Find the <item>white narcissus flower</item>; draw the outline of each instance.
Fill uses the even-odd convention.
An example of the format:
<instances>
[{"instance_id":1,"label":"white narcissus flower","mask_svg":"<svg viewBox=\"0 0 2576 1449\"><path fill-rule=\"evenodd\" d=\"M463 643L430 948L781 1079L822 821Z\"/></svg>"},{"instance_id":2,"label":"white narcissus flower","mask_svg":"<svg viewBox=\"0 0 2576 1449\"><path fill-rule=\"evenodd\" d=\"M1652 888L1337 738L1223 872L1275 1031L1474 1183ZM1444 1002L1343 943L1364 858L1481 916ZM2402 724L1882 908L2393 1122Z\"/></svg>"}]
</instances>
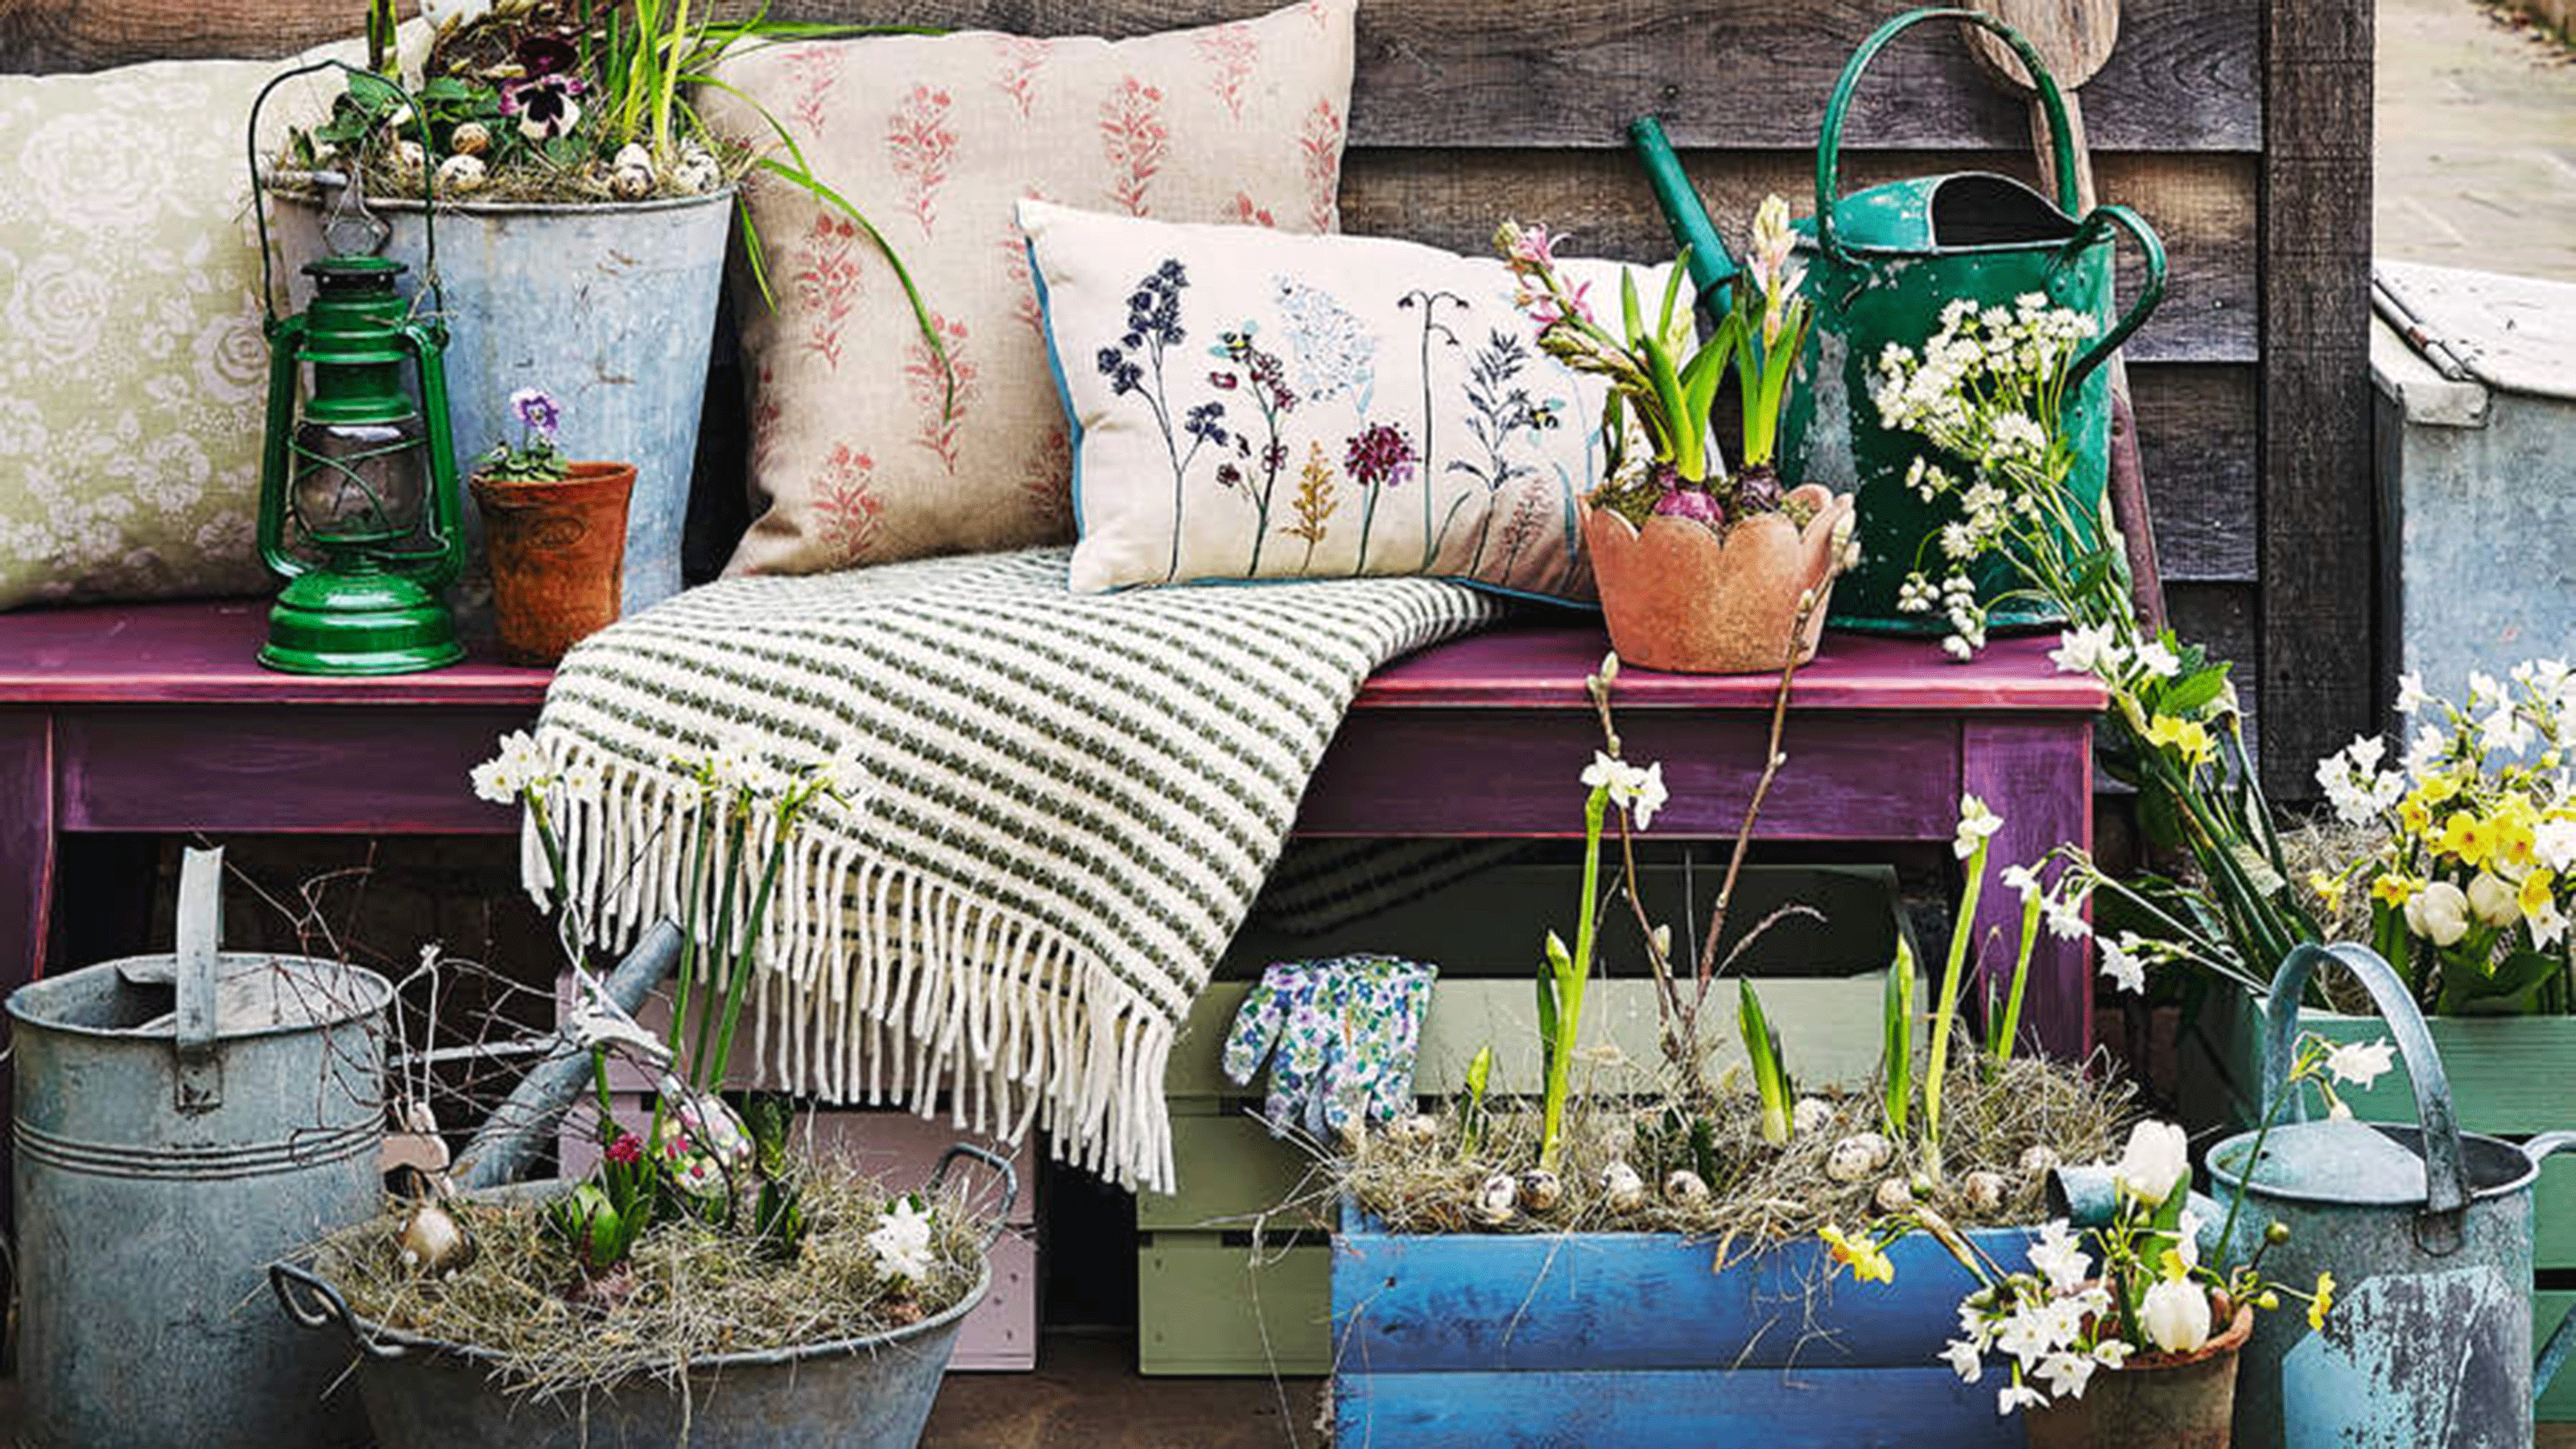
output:
<instances>
[{"instance_id":1,"label":"white narcissus flower","mask_svg":"<svg viewBox=\"0 0 2576 1449\"><path fill-rule=\"evenodd\" d=\"M2036 1372L2052 1395L2061 1398L2081 1398L2087 1383L2099 1364L2088 1355L2066 1350L2047 1355Z\"/></svg>"},{"instance_id":2,"label":"white narcissus flower","mask_svg":"<svg viewBox=\"0 0 2576 1449\"><path fill-rule=\"evenodd\" d=\"M2029 867L2021 865L2006 866L2000 875L2001 884L2016 892L2025 903L2042 893L2043 887L2036 872Z\"/></svg>"},{"instance_id":3,"label":"white narcissus flower","mask_svg":"<svg viewBox=\"0 0 2576 1449\"><path fill-rule=\"evenodd\" d=\"M2401 715L2412 716L2420 711L2429 699L2423 685L2423 679L2420 671L2410 671L2398 675L2398 692L2395 702L2395 709Z\"/></svg>"},{"instance_id":4,"label":"white narcissus flower","mask_svg":"<svg viewBox=\"0 0 2576 1449\"><path fill-rule=\"evenodd\" d=\"M471 769L470 778L476 796L486 802L503 805L517 804L526 781L504 758L496 758L479 763Z\"/></svg>"},{"instance_id":5,"label":"white narcissus flower","mask_svg":"<svg viewBox=\"0 0 2576 1449\"><path fill-rule=\"evenodd\" d=\"M2508 700L2500 704L2479 722L2481 748L2488 751L2517 757L2526 750L2534 738L2534 730L2515 705Z\"/></svg>"},{"instance_id":6,"label":"white narcissus flower","mask_svg":"<svg viewBox=\"0 0 2576 1449\"><path fill-rule=\"evenodd\" d=\"M2350 1043L2333 1047L2328 1054L2324 1065L2335 1080L2360 1088L2368 1088L2394 1065L2393 1048L2390 1041L2384 1038L2368 1043Z\"/></svg>"},{"instance_id":7,"label":"white narcissus flower","mask_svg":"<svg viewBox=\"0 0 2576 1449\"><path fill-rule=\"evenodd\" d=\"M2031 1265L2045 1277L2052 1288L2061 1292L2072 1292L2091 1277L2093 1265L2091 1259L2074 1237L2068 1219L2054 1219L2042 1225L2037 1240L2026 1250Z\"/></svg>"},{"instance_id":8,"label":"white narcissus flower","mask_svg":"<svg viewBox=\"0 0 2576 1449\"><path fill-rule=\"evenodd\" d=\"M936 1270L937 1262L932 1243L933 1215L914 1197L892 1200L877 1225L865 1238L866 1245L876 1254L882 1270L888 1275L916 1284L926 1281Z\"/></svg>"},{"instance_id":9,"label":"white narcissus flower","mask_svg":"<svg viewBox=\"0 0 2576 1449\"><path fill-rule=\"evenodd\" d=\"M2566 936L2570 923L2553 900L2542 903L2539 909L2527 913L2527 920L2535 948L2546 951L2552 949Z\"/></svg>"},{"instance_id":10,"label":"white narcissus flower","mask_svg":"<svg viewBox=\"0 0 2576 1449\"><path fill-rule=\"evenodd\" d=\"M1991 812L1982 799L1972 793L1962 796L1960 817L1953 843L1954 855L1963 861L1974 855L1981 845L1995 834L2003 824L2002 819Z\"/></svg>"},{"instance_id":11,"label":"white narcissus flower","mask_svg":"<svg viewBox=\"0 0 2576 1449\"><path fill-rule=\"evenodd\" d=\"M2060 939L2070 941L2083 939L2091 934L2091 926L2082 913L2084 898L2080 893L2070 892L2065 896L2045 899L2043 906L2049 932Z\"/></svg>"},{"instance_id":12,"label":"white narcissus flower","mask_svg":"<svg viewBox=\"0 0 2576 1449\"><path fill-rule=\"evenodd\" d=\"M1982 1373L1982 1351L1973 1340L1959 1339L1948 1342L1942 1356L1963 1384L1973 1385L1979 1381Z\"/></svg>"},{"instance_id":13,"label":"white narcissus flower","mask_svg":"<svg viewBox=\"0 0 2576 1449\"><path fill-rule=\"evenodd\" d=\"M1998 1416L2010 1415L2017 1407L2044 1407L2048 1401L2045 1395L2021 1383L2015 1383L1998 1391Z\"/></svg>"},{"instance_id":14,"label":"white narcissus flower","mask_svg":"<svg viewBox=\"0 0 2576 1449\"><path fill-rule=\"evenodd\" d=\"M2472 915L2480 924L2499 929L2510 927L2520 920L2522 912L2517 887L2482 869L2471 881L2465 893Z\"/></svg>"},{"instance_id":15,"label":"white narcissus flower","mask_svg":"<svg viewBox=\"0 0 2576 1449\"><path fill-rule=\"evenodd\" d=\"M2119 1189L2149 1206L2162 1205L2189 1175L2187 1134L2178 1125L2150 1120L2140 1122L2132 1129L2122 1160L2115 1169L2114 1180Z\"/></svg>"},{"instance_id":16,"label":"white narcissus flower","mask_svg":"<svg viewBox=\"0 0 2576 1449\"><path fill-rule=\"evenodd\" d=\"M2411 931L2439 948L2446 948L2459 942L2468 932L2468 900L2459 887L2447 881L2433 881L2410 898L2404 908L2405 921Z\"/></svg>"},{"instance_id":17,"label":"white narcissus flower","mask_svg":"<svg viewBox=\"0 0 2576 1449\"><path fill-rule=\"evenodd\" d=\"M2098 943L2102 958L2100 969L2102 975L2111 981L2121 990L2134 994L2142 994L2144 986L2144 962L2131 946L2134 937L2125 934L2120 940L2104 939Z\"/></svg>"},{"instance_id":18,"label":"white narcissus flower","mask_svg":"<svg viewBox=\"0 0 2576 1449\"><path fill-rule=\"evenodd\" d=\"M2576 868L2576 819L2555 819L2544 821L2534 828L2534 852L2543 866L2555 873L2563 874Z\"/></svg>"},{"instance_id":19,"label":"white narcissus flower","mask_svg":"<svg viewBox=\"0 0 2576 1449\"><path fill-rule=\"evenodd\" d=\"M2166 1278L2154 1283L2143 1296L2138 1313L2141 1330L2158 1349L2175 1354L2190 1354L2205 1345L2210 1337L2212 1315L2208 1295L2200 1284L2188 1278Z\"/></svg>"},{"instance_id":20,"label":"white narcissus flower","mask_svg":"<svg viewBox=\"0 0 2576 1449\"><path fill-rule=\"evenodd\" d=\"M2116 672L2126 658L2126 650L2115 640L2113 626L2108 623L2062 632L2060 647L2048 656L2061 672L2107 676Z\"/></svg>"},{"instance_id":21,"label":"white narcissus flower","mask_svg":"<svg viewBox=\"0 0 2576 1449\"><path fill-rule=\"evenodd\" d=\"M2180 659L2159 640L2145 642L2137 647L2132 661L2147 676L2157 678L2169 678L2179 673Z\"/></svg>"}]
</instances>

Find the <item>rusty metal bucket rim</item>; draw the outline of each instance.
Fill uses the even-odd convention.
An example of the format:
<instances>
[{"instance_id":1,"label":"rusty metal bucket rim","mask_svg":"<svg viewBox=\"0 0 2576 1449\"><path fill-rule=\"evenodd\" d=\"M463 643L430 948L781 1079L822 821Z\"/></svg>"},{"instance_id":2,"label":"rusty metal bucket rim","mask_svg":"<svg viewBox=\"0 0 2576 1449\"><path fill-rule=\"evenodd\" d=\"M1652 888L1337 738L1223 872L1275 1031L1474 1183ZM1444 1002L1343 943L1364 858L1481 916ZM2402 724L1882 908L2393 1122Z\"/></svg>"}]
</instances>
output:
<instances>
[{"instance_id":1,"label":"rusty metal bucket rim","mask_svg":"<svg viewBox=\"0 0 2576 1449\"><path fill-rule=\"evenodd\" d=\"M363 966L320 958L256 952L222 952L217 956L218 970L240 963L280 970L338 976L356 985L370 1000L360 1005L331 1000L331 1011L308 1020L266 1024L218 1032L217 1039L225 1043L347 1027L386 1009L395 997L393 985L377 972ZM173 953L161 952L122 957L26 983L10 993L0 1004L15 1024L98 1041L162 1043L175 1035L175 1030L146 1032L133 1028L100 1027L39 1014L39 1003L92 973L117 971L142 963L167 963Z\"/></svg>"}]
</instances>

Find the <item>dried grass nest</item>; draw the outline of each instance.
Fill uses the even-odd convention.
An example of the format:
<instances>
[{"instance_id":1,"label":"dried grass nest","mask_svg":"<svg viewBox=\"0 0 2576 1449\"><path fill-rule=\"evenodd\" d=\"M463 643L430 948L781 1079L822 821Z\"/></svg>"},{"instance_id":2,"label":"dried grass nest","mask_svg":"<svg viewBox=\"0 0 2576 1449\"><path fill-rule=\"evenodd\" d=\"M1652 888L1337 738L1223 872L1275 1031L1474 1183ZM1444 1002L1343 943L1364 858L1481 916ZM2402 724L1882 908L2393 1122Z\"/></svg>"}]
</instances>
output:
<instances>
[{"instance_id":1,"label":"dried grass nest","mask_svg":"<svg viewBox=\"0 0 2576 1449\"><path fill-rule=\"evenodd\" d=\"M2023 1057L1995 1070L1976 1060L1954 1069L1945 1093L1942 1176L1931 1181L1922 1172L1920 1101L1889 1165L1851 1183L1829 1177L1825 1165L1836 1143L1862 1133L1886 1133L1878 1093L1810 1094L1833 1114L1776 1148L1761 1140L1759 1101L1748 1091L1723 1091L1712 1119L1717 1176L1705 1197L1682 1201L1663 1192L1663 1177L1687 1155L1658 1162L1655 1144L1665 1105L1579 1095L1570 1103L1559 1172L1563 1200L1543 1215L1518 1209L1504 1225L1482 1221L1474 1209L1478 1187L1497 1172L1523 1173L1536 1162L1541 1118L1534 1102L1495 1106L1479 1153L1461 1159L1458 1114L1444 1108L1428 1141L1405 1142L1403 1132L1371 1131L1358 1148L1334 1158L1327 1192L1345 1195L1396 1233L1624 1231L1674 1232L1748 1249L1806 1237L1829 1223L1849 1228L1885 1214L1875 1195L1887 1179L1907 1180L1917 1199L1964 1226L2030 1224L2045 1217L2045 1162L2083 1163L2114 1159L2135 1112L2133 1087L2114 1073ZM1647 1182L1644 1206L1623 1213L1610 1206L1601 1171L1614 1160L1627 1162ZM1965 1184L1980 1171L1998 1174L2004 1190L1991 1207L1972 1203Z\"/></svg>"},{"instance_id":2,"label":"dried grass nest","mask_svg":"<svg viewBox=\"0 0 2576 1449\"><path fill-rule=\"evenodd\" d=\"M686 1379L690 1365L718 1356L869 1338L934 1317L966 1298L984 1270L983 1242L991 1223L955 1198L936 1205L933 1244L938 1266L930 1280L914 1286L884 1274L866 1240L892 1195L883 1184L839 1164L817 1163L799 1181L810 1232L792 1263L765 1253L751 1236L683 1220L656 1221L632 1254L633 1290L609 1309L576 1298L578 1271L569 1252L546 1232L542 1199L530 1194L455 1204L477 1248L470 1264L440 1278L403 1265L395 1242L406 1208L401 1204L325 1240L315 1252L314 1272L338 1288L354 1312L373 1324L476 1349L506 1392L540 1398L588 1393L646 1376L676 1385Z\"/></svg>"}]
</instances>

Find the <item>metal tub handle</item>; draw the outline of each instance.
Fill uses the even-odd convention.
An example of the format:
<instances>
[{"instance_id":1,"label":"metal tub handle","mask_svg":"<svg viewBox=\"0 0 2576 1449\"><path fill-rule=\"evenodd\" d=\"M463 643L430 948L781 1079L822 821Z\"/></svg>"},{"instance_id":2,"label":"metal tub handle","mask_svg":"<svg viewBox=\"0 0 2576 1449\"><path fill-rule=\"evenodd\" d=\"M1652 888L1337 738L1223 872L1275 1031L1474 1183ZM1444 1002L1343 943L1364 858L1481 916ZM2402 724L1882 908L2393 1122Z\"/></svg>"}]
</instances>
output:
<instances>
[{"instance_id":1,"label":"metal tub handle","mask_svg":"<svg viewBox=\"0 0 2576 1449\"><path fill-rule=\"evenodd\" d=\"M271 1263L268 1275L274 1296L290 1319L303 1328L318 1330L338 1325L358 1350L368 1357L386 1362L406 1356L403 1346L377 1342L359 1329L357 1320L340 1292L329 1283L301 1266L283 1260Z\"/></svg>"},{"instance_id":2,"label":"metal tub handle","mask_svg":"<svg viewBox=\"0 0 2576 1449\"><path fill-rule=\"evenodd\" d=\"M2538 1354L2533 1371L2533 1392L2535 1403L2546 1392L2572 1352L2576 1354L2576 1309L2571 1309L2554 1330ZM2576 1150L2576 1131L2561 1130L2538 1134L2525 1143L2522 1149L2536 1170L2548 1156L2561 1151Z\"/></svg>"},{"instance_id":3,"label":"metal tub handle","mask_svg":"<svg viewBox=\"0 0 2576 1449\"><path fill-rule=\"evenodd\" d=\"M1006 1229L1008 1218L1018 1196L1019 1182L1016 1170L1008 1159L973 1144L958 1142L948 1147L936 1165L926 1185L926 1195L935 1196L944 1184L951 1166L960 1158L970 1158L999 1176L1002 1186L1002 1197L994 1225L984 1238L983 1247L989 1250Z\"/></svg>"},{"instance_id":4,"label":"metal tub handle","mask_svg":"<svg viewBox=\"0 0 2576 1449\"><path fill-rule=\"evenodd\" d=\"M2438 1257L2457 1249L2467 1192L2461 1140L2445 1071L2422 1014L2393 968L2371 949L2351 942L2328 946L2301 944L2287 957L2270 985L2263 1101L2267 1106L2278 1098L2296 1050L2303 993L2317 964L2330 960L2344 967L2367 989L2393 1037L2412 1083L2423 1146L2428 1198L2416 1230L2418 1245ZM2286 1120L2303 1121L2307 1116L2303 1095L2286 1104ZM2250 1179L2253 1163L2243 1168Z\"/></svg>"}]
</instances>

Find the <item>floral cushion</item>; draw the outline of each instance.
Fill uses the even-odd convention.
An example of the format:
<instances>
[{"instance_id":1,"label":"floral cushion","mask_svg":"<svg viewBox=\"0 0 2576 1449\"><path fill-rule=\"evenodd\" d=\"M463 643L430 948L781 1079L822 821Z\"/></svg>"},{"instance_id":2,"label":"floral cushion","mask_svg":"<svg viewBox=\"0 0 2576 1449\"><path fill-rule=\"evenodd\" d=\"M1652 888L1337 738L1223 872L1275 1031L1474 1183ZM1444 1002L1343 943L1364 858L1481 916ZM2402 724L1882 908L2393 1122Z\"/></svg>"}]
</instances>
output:
<instances>
[{"instance_id":1,"label":"floral cushion","mask_svg":"<svg viewBox=\"0 0 2576 1449\"><path fill-rule=\"evenodd\" d=\"M747 100L710 92L705 110L718 127L754 139L766 130L751 101L788 127L814 171L884 232L932 309L953 370L953 396L888 264L847 217L776 177L756 177L748 193L774 307L742 267L735 290L750 383L752 524L728 572L803 573L945 553L1016 548L1070 540L1069 439L1046 370L1039 311L1011 208L1035 195L1134 214L1315 232L1333 230L1352 63L1353 0L1308 0L1263 18L1115 42L1086 38L1041 40L987 33L879 37L757 48L726 64L723 78Z\"/></svg>"},{"instance_id":2,"label":"floral cushion","mask_svg":"<svg viewBox=\"0 0 2576 1449\"><path fill-rule=\"evenodd\" d=\"M1590 602L1578 500L1601 481L1604 386L1540 353L1505 265L1391 239L1311 238L1135 220L1026 201L1020 211L1044 294L1048 330L1075 435L1079 537L1070 578L1079 591L1192 581L1396 575L1443 576L1533 596ZM1576 260L1565 275L1615 311L1619 266ZM1667 268L1637 269L1649 301L1660 295Z\"/></svg>"},{"instance_id":3,"label":"floral cushion","mask_svg":"<svg viewBox=\"0 0 2576 1449\"><path fill-rule=\"evenodd\" d=\"M0 605L255 592L271 584L252 546L268 354L262 327L242 128L257 90L292 61L160 62L78 75L0 75ZM318 114L333 87L310 78L284 86L263 116L264 127Z\"/></svg>"}]
</instances>

